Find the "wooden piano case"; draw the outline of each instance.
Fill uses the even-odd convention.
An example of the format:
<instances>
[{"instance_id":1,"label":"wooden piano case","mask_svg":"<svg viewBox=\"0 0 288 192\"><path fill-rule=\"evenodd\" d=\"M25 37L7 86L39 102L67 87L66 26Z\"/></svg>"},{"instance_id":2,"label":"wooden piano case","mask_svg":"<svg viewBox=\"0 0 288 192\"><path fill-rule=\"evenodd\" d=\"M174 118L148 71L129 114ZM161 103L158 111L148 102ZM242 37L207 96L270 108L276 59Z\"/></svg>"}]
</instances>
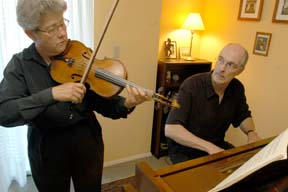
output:
<instances>
[{"instance_id":1,"label":"wooden piano case","mask_svg":"<svg viewBox=\"0 0 288 192\"><path fill-rule=\"evenodd\" d=\"M138 192L206 192L214 187L225 178L255 154L263 147L270 142L274 138L268 138L260 141L228 150L215 154L180 163L169 166L158 170L154 170L145 162L141 162L136 165L136 184ZM282 190L286 192L284 188L288 186L288 178L287 174L288 166L287 161L282 161L282 169L279 165L274 171L272 166L268 166L264 174L261 172L255 172L256 176L251 178L252 183L248 180L249 176L241 182L225 190L226 191L248 191L268 191L273 191L272 189L278 186L278 191ZM274 175L269 173L269 171L273 171ZM278 179L280 175L282 179ZM267 176L267 169L269 174Z\"/></svg>"}]
</instances>

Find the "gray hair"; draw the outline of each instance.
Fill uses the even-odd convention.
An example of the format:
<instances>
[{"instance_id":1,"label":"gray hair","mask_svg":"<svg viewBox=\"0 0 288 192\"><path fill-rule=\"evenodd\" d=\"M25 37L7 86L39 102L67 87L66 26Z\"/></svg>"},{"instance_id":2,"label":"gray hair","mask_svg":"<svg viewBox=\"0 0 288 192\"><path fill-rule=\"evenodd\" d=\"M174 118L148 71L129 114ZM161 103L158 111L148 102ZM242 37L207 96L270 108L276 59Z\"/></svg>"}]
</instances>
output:
<instances>
[{"instance_id":1,"label":"gray hair","mask_svg":"<svg viewBox=\"0 0 288 192\"><path fill-rule=\"evenodd\" d=\"M18 24L25 30L34 30L39 26L40 22L41 16L49 12L61 13L65 11L67 8L67 3L63 0L18 0L16 10Z\"/></svg>"},{"instance_id":2,"label":"gray hair","mask_svg":"<svg viewBox=\"0 0 288 192\"><path fill-rule=\"evenodd\" d=\"M249 56L249 55L246 49L244 49L244 56L242 60L241 61L240 65L244 67L245 67L246 63L248 62Z\"/></svg>"}]
</instances>

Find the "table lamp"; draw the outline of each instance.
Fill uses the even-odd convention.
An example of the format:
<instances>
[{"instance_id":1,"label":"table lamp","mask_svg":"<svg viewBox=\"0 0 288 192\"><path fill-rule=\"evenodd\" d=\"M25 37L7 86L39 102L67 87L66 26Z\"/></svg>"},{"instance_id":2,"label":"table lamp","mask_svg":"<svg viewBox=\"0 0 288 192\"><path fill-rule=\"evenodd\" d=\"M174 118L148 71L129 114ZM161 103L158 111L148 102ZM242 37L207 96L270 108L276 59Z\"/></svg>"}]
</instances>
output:
<instances>
[{"instance_id":1,"label":"table lamp","mask_svg":"<svg viewBox=\"0 0 288 192\"><path fill-rule=\"evenodd\" d=\"M203 30L205 29L200 15L199 13L190 13L186 19L182 27L182 28L187 29L191 31L191 39L190 46L189 50L190 56L183 58L186 60L195 60L195 58L192 58L192 44L194 31L199 30Z\"/></svg>"}]
</instances>

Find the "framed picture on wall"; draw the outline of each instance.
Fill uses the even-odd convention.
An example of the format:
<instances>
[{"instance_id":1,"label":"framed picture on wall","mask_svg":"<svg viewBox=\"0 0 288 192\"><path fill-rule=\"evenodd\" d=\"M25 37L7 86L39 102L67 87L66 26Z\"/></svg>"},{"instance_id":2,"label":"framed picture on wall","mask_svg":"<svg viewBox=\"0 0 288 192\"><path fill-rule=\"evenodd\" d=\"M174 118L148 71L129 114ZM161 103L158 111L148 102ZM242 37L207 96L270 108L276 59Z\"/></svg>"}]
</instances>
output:
<instances>
[{"instance_id":1,"label":"framed picture on wall","mask_svg":"<svg viewBox=\"0 0 288 192\"><path fill-rule=\"evenodd\" d=\"M256 36L254 46L253 53L259 55L267 56L268 54L269 49L272 35L272 33L258 32L256 32Z\"/></svg>"},{"instance_id":2,"label":"framed picture on wall","mask_svg":"<svg viewBox=\"0 0 288 192\"><path fill-rule=\"evenodd\" d=\"M263 6L263 1L265 0L240 0L240 4L238 16L238 20L245 20L258 21L260 20Z\"/></svg>"},{"instance_id":3,"label":"framed picture on wall","mask_svg":"<svg viewBox=\"0 0 288 192\"><path fill-rule=\"evenodd\" d=\"M273 14L272 22L277 23L288 23L288 0L276 0L275 2L275 6Z\"/></svg>"},{"instance_id":4,"label":"framed picture on wall","mask_svg":"<svg viewBox=\"0 0 288 192\"><path fill-rule=\"evenodd\" d=\"M177 45L176 41L172 41L169 37L167 40L167 41L164 42L164 46L165 54L166 58L176 59L177 57Z\"/></svg>"}]
</instances>

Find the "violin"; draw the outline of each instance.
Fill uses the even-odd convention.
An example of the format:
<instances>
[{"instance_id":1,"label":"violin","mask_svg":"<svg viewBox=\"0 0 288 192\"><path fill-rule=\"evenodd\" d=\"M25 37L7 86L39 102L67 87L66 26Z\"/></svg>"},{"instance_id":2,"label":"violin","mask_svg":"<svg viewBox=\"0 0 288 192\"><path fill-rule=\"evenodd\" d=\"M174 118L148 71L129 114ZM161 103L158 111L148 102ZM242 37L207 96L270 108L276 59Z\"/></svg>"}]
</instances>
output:
<instances>
[{"instance_id":1,"label":"violin","mask_svg":"<svg viewBox=\"0 0 288 192\"><path fill-rule=\"evenodd\" d=\"M142 89L152 97L152 99L167 106L176 108L180 108L180 106L175 99L171 100L159 94L155 93L127 80L127 72L123 64L119 60L106 58L102 60L95 59L96 55L98 52L103 39L113 15L120 0L115 0L115 3L112 9L98 43L95 51L94 52L79 41L69 41L63 53L59 55L52 58L50 72L51 75L54 80L59 83L72 82L89 83L90 89L99 95L105 97L112 97L115 95L119 94L126 85Z\"/></svg>"},{"instance_id":2,"label":"violin","mask_svg":"<svg viewBox=\"0 0 288 192\"><path fill-rule=\"evenodd\" d=\"M114 59L106 58L101 60L95 59L88 73L85 83L89 84L89 88L100 96L108 98L112 97L120 93L126 85L142 89L150 95L152 96L152 99L162 104L175 108L179 108L180 107L176 100L176 99L169 100L169 99L159 94L138 85L137 84L127 80L128 75L125 67L121 61ZM82 43L78 41L73 40L69 40L69 41L65 50L63 53L57 56L53 57L51 64L50 73L52 77L55 81L59 83L74 82L80 82L87 67L92 54L92 50L88 48Z\"/></svg>"}]
</instances>

